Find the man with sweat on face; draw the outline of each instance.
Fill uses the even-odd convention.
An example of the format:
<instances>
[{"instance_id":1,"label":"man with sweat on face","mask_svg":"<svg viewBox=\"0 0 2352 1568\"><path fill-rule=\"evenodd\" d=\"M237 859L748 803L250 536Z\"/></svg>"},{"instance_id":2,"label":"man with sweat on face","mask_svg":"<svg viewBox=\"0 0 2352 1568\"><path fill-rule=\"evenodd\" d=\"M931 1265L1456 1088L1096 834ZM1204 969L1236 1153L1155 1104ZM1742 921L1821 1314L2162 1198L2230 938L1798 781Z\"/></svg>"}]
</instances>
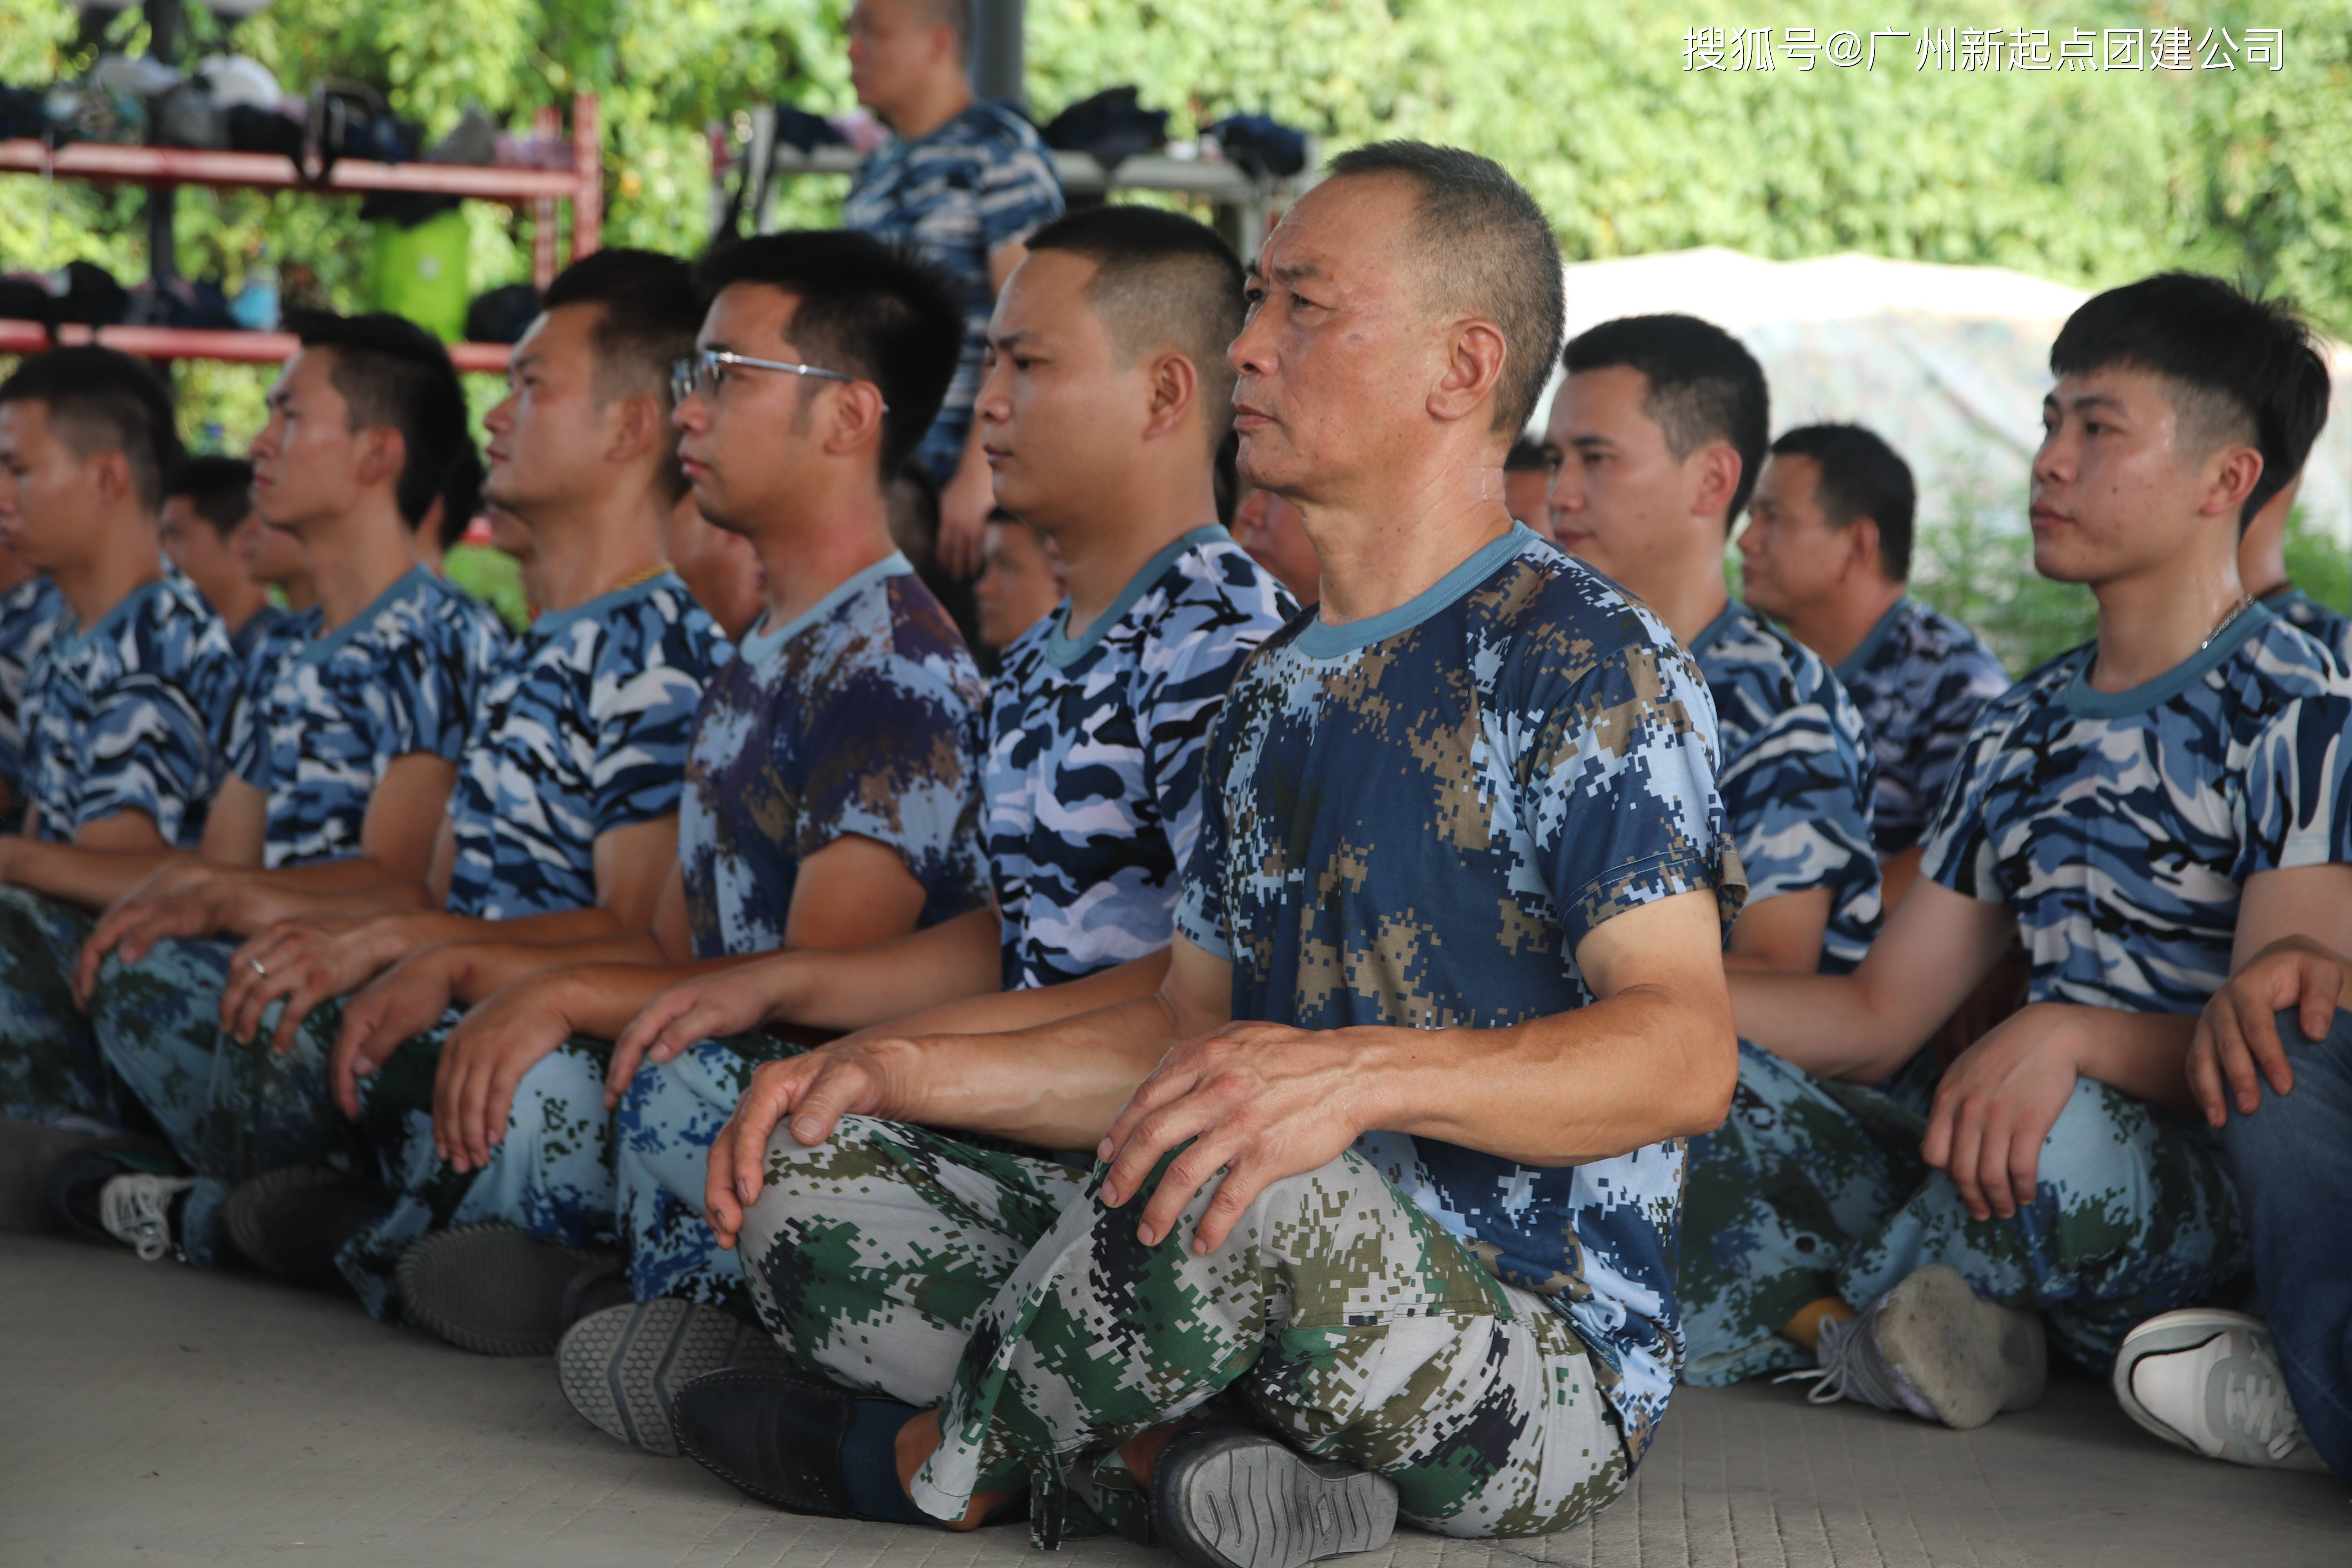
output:
<instances>
[{"instance_id":1,"label":"man with sweat on face","mask_svg":"<svg viewBox=\"0 0 2352 1568\"><path fill-rule=\"evenodd\" d=\"M1858 969L1844 976L1735 975L1734 997L1744 1038L1735 1110L1715 1142L1719 1169L1694 1169L1690 1210L1712 1227L1705 1289L1684 1268L1695 1354L1731 1376L1816 1364L1822 1392L1967 1428L2040 1396L2047 1339L2087 1369L2105 1373L2133 1325L2222 1291L2248 1263L2238 1204L2217 1146L2183 1123L2195 1108L2187 1064L2198 1016L2234 968L2269 943L2294 937L2344 952L2352 942L2352 856L2345 799L2352 679L2334 654L2247 595L2236 572L2240 529L2284 474L2286 437L2326 395L2326 376L2300 321L2213 279L2170 273L2095 296L2069 319L2053 345L2030 506L2037 571L2091 587L2099 607L2097 637L2025 677L1979 717L1925 838L1922 875ZM2027 1005L1941 1069L1924 1042L2021 934L2032 965Z\"/></svg>"},{"instance_id":2,"label":"man with sweat on face","mask_svg":"<svg viewBox=\"0 0 2352 1568\"><path fill-rule=\"evenodd\" d=\"M1322 560L1322 610L1296 619L1245 664L1212 731L1200 842L1187 868L1167 977L1154 996L1006 1035L869 1036L797 1058L773 1136L740 1114L713 1152L708 1196L795 1370L728 1369L685 1387L675 1417L686 1450L752 1494L803 1510L967 1527L1027 1501L1039 1540L1150 1524L1192 1563L1269 1568L1382 1544L1396 1516L1457 1537L1536 1535L1580 1520L1619 1493L1657 1427L1680 1361L1672 1279L1683 1137L1721 1119L1735 1064L1719 942L1741 888L1713 780L1713 712L1701 679L1662 623L1508 518L1502 459L1546 379L1562 314L1557 248L1541 210L1496 164L1461 151L1391 142L1350 152L1285 216L1253 268L1250 321L1232 347L1243 475L1297 501ZM879 1267L845 1268L830 1239L845 1226L907 1238ZM1304 1528L1237 1540L1219 1526L1266 1494ZM999 1139L1097 1153L1091 1172L1005 1151ZM894 1173L836 1183L841 1164Z\"/></svg>"}]
</instances>

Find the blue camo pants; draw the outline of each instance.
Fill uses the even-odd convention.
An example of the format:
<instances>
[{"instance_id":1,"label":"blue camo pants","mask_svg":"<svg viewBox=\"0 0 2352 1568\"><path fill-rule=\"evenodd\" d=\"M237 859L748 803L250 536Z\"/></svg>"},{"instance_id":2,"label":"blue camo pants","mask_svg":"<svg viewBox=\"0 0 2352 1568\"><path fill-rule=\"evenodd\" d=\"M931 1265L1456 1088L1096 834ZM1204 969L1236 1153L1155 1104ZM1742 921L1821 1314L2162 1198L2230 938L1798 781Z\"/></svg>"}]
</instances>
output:
<instances>
[{"instance_id":1,"label":"blue camo pants","mask_svg":"<svg viewBox=\"0 0 2352 1568\"><path fill-rule=\"evenodd\" d=\"M92 928L92 918L79 909L21 889L0 887L0 1115L47 1123L73 1118L111 1124L116 1110L91 1026L72 995L70 983L82 944Z\"/></svg>"},{"instance_id":2,"label":"blue camo pants","mask_svg":"<svg viewBox=\"0 0 2352 1568\"><path fill-rule=\"evenodd\" d=\"M517 1086L504 1137L481 1170L459 1173L436 1154L432 1131L433 1089L442 1046L457 1019L454 1012L434 1029L406 1043L361 1085L362 1126L396 1199L391 1212L345 1244L337 1264L373 1316L391 1321L401 1316L394 1273L401 1253L428 1232L451 1226L492 1221L509 1223L542 1240L585 1249L613 1246L614 1191L610 1114L604 1105L604 1079L610 1045L583 1037L568 1041L530 1068Z\"/></svg>"},{"instance_id":3,"label":"blue camo pants","mask_svg":"<svg viewBox=\"0 0 2352 1568\"><path fill-rule=\"evenodd\" d=\"M2012 1219L1972 1220L1949 1177L1927 1166L1918 1152L1937 1074L1928 1052L1880 1089L1823 1080L1743 1040L1733 1109L1721 1130L1691 1142L1679 1289L1688 1350L1685 1380L1709 1385L1811 1364L1811 1355L1778 1331L1801 1307L1832 1294L1859 1308L1929 1262L1952 1266L1981 1298L2041 1310L2059 1347L2092 1370L2106 1371L2125 1333L2148 1316L2212 1298L2242 1275L2250 1261L2234 1190L2214 1141L2105 1086L2081 1079L2041 1151L2035 1201Z\"/></svg>"},{"instance_id":4,"label":"blue camo pants","mask_svg":"<svg viewBox=\"0 0 2352 1568\"><path fill-rule=\"evenodd\" d=\"M182 1243L191 1263L215 1268L224 1256L220 1205L237 1183L268 1170L293 1164L322 1165L358 1175L372 1164L358 1131L332 1103L327 1068L341 1021L340 1004L326 1003L307 1017L289 1053L280 1056L269 1046L283 1004L269 1008L254 1040L237 1042L220 1026L218 1015L234 942L223 939L163 941L133 964L110 955L101 967L91 1002L91 1019L105 1062L159 1126L177 1154L197 1178L183 1213Z\"/></svg>"},{"instance_id":5,"label":"blue camo pants","mask_svg":"<svg viewBox=\"0 0 2352 1568\"><path fill-rule=\"evenodd\" d=\"M635 1073L615 1116L619 1233L634 1293L640 1300L674 1297L723 1307L750 1323L759 1321L741 1266L733 1253L721 1250L703 1215L708 1153L760 1065L800 1051L762 1035L700 1042L666 1064L646 1063Z\"/></svg>"}]
</instances>

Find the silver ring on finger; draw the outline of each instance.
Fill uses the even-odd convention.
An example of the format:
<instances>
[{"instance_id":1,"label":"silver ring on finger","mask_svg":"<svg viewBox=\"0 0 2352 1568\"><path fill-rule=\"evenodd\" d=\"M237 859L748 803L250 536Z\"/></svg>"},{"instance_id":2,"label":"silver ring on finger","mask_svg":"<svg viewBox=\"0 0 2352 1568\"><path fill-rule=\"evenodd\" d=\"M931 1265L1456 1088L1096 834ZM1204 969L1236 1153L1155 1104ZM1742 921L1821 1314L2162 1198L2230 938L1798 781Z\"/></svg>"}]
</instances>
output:
<instances>
[{"instance_id":1,"label":"silver ring on finger","mask_svg":"<svg viewBox=\"0 0 2352 1568\"><path fill-rule=\"evenodd\" d=\"M267 978L268 973L262 963L257 958L249 958L248 963L254 973L258 977Z\"/></svg>"}]
</instances>

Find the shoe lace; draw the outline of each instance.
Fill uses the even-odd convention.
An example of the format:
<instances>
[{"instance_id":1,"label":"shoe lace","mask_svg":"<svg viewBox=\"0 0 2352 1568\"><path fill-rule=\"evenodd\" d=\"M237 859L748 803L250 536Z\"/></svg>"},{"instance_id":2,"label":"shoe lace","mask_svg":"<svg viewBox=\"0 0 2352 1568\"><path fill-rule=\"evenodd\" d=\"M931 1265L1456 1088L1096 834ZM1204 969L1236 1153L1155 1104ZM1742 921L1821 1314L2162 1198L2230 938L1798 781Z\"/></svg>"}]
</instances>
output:
<instances>
[{"instance_id":1,"label":"shoe lace","mask_svg":"<svg viewBox=\"0 0 2352 1568\"><path fill-rule=\"evenodd\" d=\"M2304 1435L2283 1380L2264 1370L2238 1370L2231 1374L2225 1395L2225 1406L2231 1424L2262 1445L2273 1459L2284 1459L2304 1444Z\"/></svg>"},{"instance_id":2,"label":"shoe lace","mask_svg":"<svg viewBox=\"0 0 2352 1568\"><path fill-rule=\"evenodd\" d=\"M145 1173L131 1173L110 1178L100 1192L100 1220L108 1231L131 1247L142 1261L158 1261L170 1251L173 1244L168 1209L171 1199L194 1184L186 1178L172 1178Z\"/></svg>"},{"instance_id":3,"label":"shoe lace","mask_svg":"<svg viewBox=\"0 0 2352 1568\"><path fill-rule=\"evenodd\" d=\"M1778 1384L1809 1380L1808 1402L1821 1405L1849 1398L1885 1411L1906 1411L1907 1404L1883 1371L1880 1360L1868 1347L1867 1316L1846 1321L1826 1321L1821 1324L1817 1351L1820 1366L1786 1373L1773 1381Z\"/></svg>"}]
</instances>

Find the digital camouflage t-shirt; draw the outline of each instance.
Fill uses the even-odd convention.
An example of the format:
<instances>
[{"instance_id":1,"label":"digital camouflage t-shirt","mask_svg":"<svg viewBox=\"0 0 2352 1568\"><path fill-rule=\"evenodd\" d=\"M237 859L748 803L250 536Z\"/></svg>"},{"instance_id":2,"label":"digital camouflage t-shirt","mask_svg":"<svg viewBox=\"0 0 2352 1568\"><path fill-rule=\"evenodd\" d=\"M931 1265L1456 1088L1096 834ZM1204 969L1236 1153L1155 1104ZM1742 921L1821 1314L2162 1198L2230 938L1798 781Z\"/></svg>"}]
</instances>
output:
<instances>
[{"instance_id":1,"label":"digital camouflage t-shirt","mask_svg":"<svg viewBox=\"0 0 2352 1568\"><path fill-rule=\"evenodd\" d=\"M1712 695L1720 727L1720 791L1748 882L1748 905L1777 896L1826 887L1832 900L1820 961L1821 973L1846 973L1861 962L1882 922L1880 875L1872 834L1874 764L1861 715L1819 658L1735 600L1692 641L1691 648Z\"/></svg>"},{"instance_id":2,"label":"digital camouflage t-shirt","mask_svg":"<svg viewBox=\"0 0 2352 1568\"><path fill-rule=\"evenodd\" d=\"M1003 923L1003 985L1007 990L1071 980L1168 945L1180 877L1197 832L1202 760L1211 723L1244 660L1297 610L1290 595L1218 527L1187 533L1153 557L1079 638L1065 635L1068 601L1010 645L993 690L982 786L988 864Z\"/></svg>"},{"instance_id":3,"label":"digital camouflage t-shirt","mask_svg":"<svg viewBox=\"0 0 2352 1568\"><path fill-rule=\"evenodd\" d=\"M2229 974L2241 893L2258 872L2352 859L2345 772L2352 763L2352 677L2331 652L2256 605L2199 653L2157 679L2123 692L2098 692L2086 682L2096 644L2082 646L2036 670L1988 707L1968 741L1957 777L1927 838L1923 872L1957 892L2013 910L2032 963L2028 998L2165 1014L2197 1013Z\"/></svg>"},{"instance_id":4,"label":"digital camouflage t-shirt","mask_svg":"<svg viewBox=\"0 0 2352 1568\"><path fill-rule=\"evenodd\" d=\"M1876 764L1873 836L1882 861L1916 846L1983 704L2009 689L2009 677L1983 639L1958 622L1907 596L1896 602L1834 672L1864 719Z\"/></svg>"},{"instance_id":5,"label":"digital camouflage t-shirt","mask_svg":"<svg viewBox=\"0 0 2352 1568\"><path fill-rule=\"evenodd\" d=\"M544 614L517 639L483 689L449 806L457 851L447 907L457 915L503 919L589 907L596 901L593 845L605 833L668 816L679 809L686 745L707 682L730 652L724 636L675 574L667 570L646 582L606 594L567 611Z\"/></svg>"},{"instance_id":6,"label":"digital camouflage t-shirt","mask_svg":"<svg viewBox=\"0 0 2352 1568\"><path fill-rule=\"evenodd\" d=\"M979 729L986 689L954 622L897 552L850 577L786 626L748 633L736 658L712 679L692 729L678 841L689 923L698 957L768 952L782 946L800 863L839 837L859 836L893 848L926 895L919 923L928 926L984 903L987 885L978 841Z\"/></svg>"},{"instance_id":7,"label":"digital camouflage t-shirt","mask_svg":"<svg viewBox=\"0 0 2352 1568\"><path fill-rule=\"evenodd\" d=\"M1714 889L1727 928L1740 904L1742 879L1715 784L1715 715L1703 679L1664 626L1583 565L1517 526L1397 611L1339 627L1301 616L1243 668L1213 731L1199 843L1188 866L1177 929L1233 965L1234 1016L1323 1030L1368 1024L1425 1028L1500 1027L1572 1010L1594 1001L1574 956L1586 934L1622 911L1685 890ZM1573 1322L1637 1460L1663 1414L1683 1355L1674 1283L1685 1152L1679 1140L1577 1166L1532 1167L1428 1138L1372 1132L1357 1150L1507 1282L1543 1293Z\"/></svg>"},{"instance_id":8,"label":"digital camouflage t-shirt","mask_svg":"<svg viewBox=\"0 0 2352 1568\"><path fill-rule=\"evenodd\" d=\"M243 679L223 623L185 580L168 574L137 588L86 632L62 625L33 664L26 687L26 795L40 838L69 842L82 826L133 809L147 813L166 844L195 847L224 770L221 745Z\"/></svg>"},{"instance_id":9,"label":"digital camouflage t-shirt","mask_svg":"<svg viewBox=\"0 0 2352 1568\"><path fill-rule=\"evenodd\" d=\"M503 627L474 600L419 566L403 576L351 620L323 637L319 609L280 615L247 661L246 690L229 731L228 766L267 798L264 865L272 868L340 859L359 854L368 804L394 758L422 752L457 763L468 732L479 690L505 645Z\"/></svg>"}]
</instances>

